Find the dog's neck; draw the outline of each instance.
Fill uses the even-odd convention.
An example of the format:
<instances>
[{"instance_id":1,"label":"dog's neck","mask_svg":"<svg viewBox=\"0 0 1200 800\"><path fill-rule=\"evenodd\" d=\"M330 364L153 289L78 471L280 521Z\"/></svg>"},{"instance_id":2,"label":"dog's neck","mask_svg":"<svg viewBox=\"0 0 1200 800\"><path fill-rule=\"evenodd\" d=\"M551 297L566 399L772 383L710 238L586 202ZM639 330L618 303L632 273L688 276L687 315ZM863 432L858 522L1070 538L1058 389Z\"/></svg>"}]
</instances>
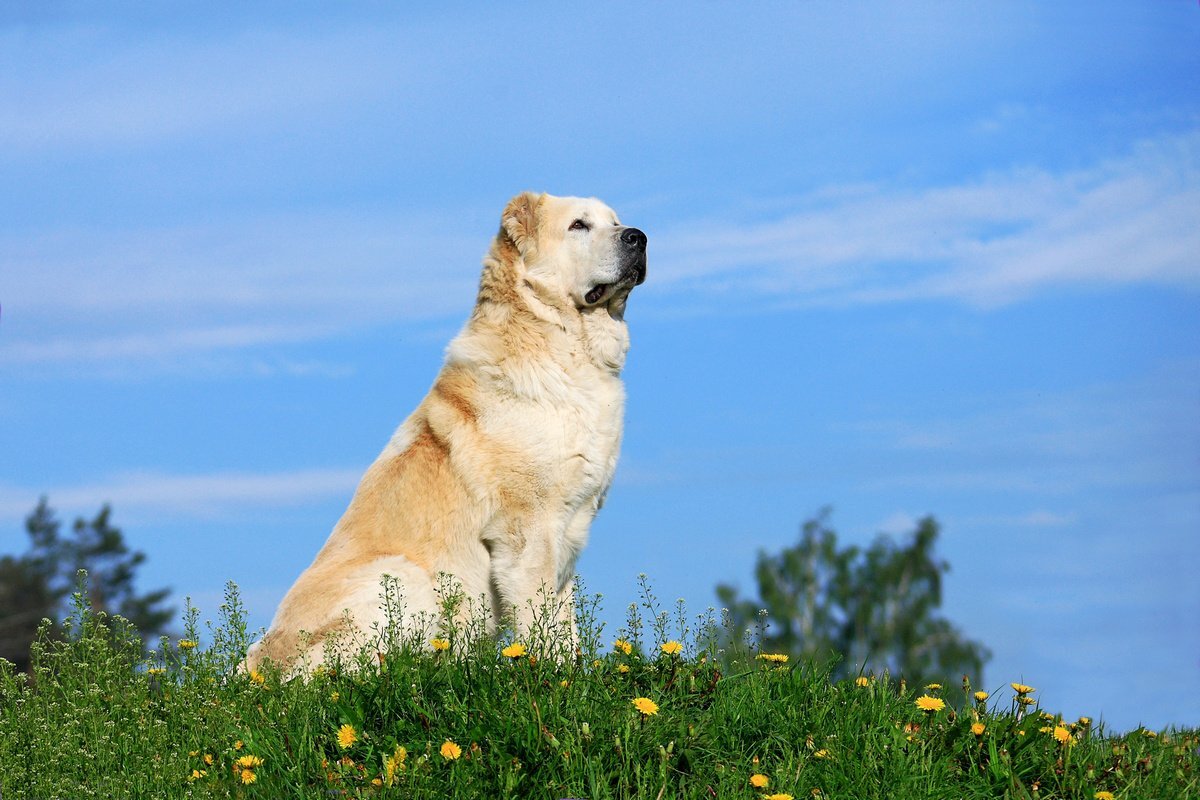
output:
<instances>
[{"instance_id":1,"label":"dog's neck","mask_svg":"<svg viewBox=\"0 0 1200 800\"><path fill-rule=\"evenodd\" d=\"M624 365L629 345L628 329L623 317L628 293L620 293L602 306L579 308L551 288L531 279L515 260L492 257L486 260L480 286L479 301L471 324L495 325L506 329L506 339L516 342L536 338L545 342L545 352L568 369L572 362L582 361L611 374L618 376Z\"/></svg>"}]
</instances>

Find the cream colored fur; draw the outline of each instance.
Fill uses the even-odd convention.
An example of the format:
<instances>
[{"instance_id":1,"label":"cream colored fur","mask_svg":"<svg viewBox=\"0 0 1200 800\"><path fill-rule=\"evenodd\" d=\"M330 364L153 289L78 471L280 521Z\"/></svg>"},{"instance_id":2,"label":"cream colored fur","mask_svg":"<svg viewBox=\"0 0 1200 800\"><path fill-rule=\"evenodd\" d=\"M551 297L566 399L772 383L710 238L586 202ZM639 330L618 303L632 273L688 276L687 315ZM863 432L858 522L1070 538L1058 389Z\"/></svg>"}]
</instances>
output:
<instances>
[{"instance_id":1,"label":"cream colored fur","mask_svg":"<svg viewBox=\"0 0 1200 800\"><path fill-rule=\"evenodd\" d=\"M619 376L630 341L623 317L628 291L645 276L645 237L638 248L627 241L640 233L622 226L613 211L598 200L525 194L513 198L503 213L500 229L484 261L477 302L469 321L448 347L445 363L426 398L402 424L363 477L348 508L315 559L286 594L264 639L252 646L245 665L252 669L266 659L301 670L321 664L326 637L348 629L364 634L385 623L379 588L385 574L398 580L407 624L425 625L439 614L438 575L448 573L468 598L482 598L493 627L506 614L525 630L543 592L556 599L573 637L570 606L575 565L613 477L621 438L624 394Z\"/></svg>"}]
</instances>

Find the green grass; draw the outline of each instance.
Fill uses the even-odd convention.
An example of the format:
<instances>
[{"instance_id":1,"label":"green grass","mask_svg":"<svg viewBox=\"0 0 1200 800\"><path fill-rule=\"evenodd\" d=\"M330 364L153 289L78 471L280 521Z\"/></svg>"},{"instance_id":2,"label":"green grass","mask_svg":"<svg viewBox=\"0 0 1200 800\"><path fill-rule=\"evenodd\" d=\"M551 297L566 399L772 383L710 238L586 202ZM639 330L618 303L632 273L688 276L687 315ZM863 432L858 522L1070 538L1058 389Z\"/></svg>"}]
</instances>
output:
<instances>
[{"instance_id":1,"label":"green grass","mask_svg":"<svg viewBox=\"0 0 1200 800\"><path fill-rule=\"evenodd\" d=\"M1200 733L1195 729L1109 735L1100 727L1045 715L1036 703L1002 708L974 701L926 712L915 705L919 696L950 698L950 691L905 686L881 676L830 684L825 672L810 665L767 661L750 646L719 652L720 628L709 615L692 620L659 612L648 594L620 631L605 637L596 621L596 597L580 605L581 652L566 655L548 646L554 631L534 635L519 658L501 655L510 642L448 629L449 650L437 652L401 637L382 658L373 647L309 680L289 679L274 671L247 675L236 670L247 641L243 610L232 586L217 621L202 638L195 609L185 615L185 647L169 642L146 660L134 632L77 604L66 641L40 641L31 678L0 670L0 798L447 798L741 798L757 800L780 793L798 798L1092 798L1101 790L1120 798L1200 797ZM657 705L657 713L645 715L632 702L644 696ZM459 746L457 758L442 754L446 741ZM668 641L680 641L681 653L663 652ZM766 776L767 788L752 786L752 775Z\"/></svg>"}]
</instances>

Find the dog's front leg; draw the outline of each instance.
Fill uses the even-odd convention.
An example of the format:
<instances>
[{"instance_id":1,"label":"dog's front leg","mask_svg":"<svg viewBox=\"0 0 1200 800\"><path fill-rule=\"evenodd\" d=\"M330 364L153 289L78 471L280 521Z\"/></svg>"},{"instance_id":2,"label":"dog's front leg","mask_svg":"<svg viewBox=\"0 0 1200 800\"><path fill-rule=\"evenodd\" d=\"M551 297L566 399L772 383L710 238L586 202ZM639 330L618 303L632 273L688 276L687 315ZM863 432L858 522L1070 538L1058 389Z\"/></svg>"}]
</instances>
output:
<instances>
[{"instance_id":1,"label":"dog's front leg","mask_svg":"<svg viewBox=\"0 0 1200 800\"><path fill-rule=\"evenodd\" d=\"M572 580L567 580L565 585L560 585L556 530L552 521L541 519L527 519L518 524L509 524L489 540L492 582L518 637L522 639L539 638L558 644L565 638L573 639ZM554 630L566 626L566 631Z\"/></svg>"}]
</instances>

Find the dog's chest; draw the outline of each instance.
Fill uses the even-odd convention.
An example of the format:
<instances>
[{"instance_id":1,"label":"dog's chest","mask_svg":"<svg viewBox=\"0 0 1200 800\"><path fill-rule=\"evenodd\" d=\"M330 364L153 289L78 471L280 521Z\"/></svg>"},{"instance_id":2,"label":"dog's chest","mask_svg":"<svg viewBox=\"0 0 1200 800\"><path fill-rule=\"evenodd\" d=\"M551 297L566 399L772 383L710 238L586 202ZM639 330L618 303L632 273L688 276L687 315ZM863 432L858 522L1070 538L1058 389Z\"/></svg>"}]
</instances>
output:
<instances>
[{"instance_id":1,"label":"dog's chest","mask_svg":"<svg viewBox=\"0 0 1200 800\"><path fill-rule=\"evenodd\" d=\"M589 501L598 502L612 481L620 446L624 408L624 392L620 379L614 376L593 373L579 376L567 383L564 394L545 407L547 418L543 433L550 476L568 506L577 506Z\"/></svg>"}]
</instances>

